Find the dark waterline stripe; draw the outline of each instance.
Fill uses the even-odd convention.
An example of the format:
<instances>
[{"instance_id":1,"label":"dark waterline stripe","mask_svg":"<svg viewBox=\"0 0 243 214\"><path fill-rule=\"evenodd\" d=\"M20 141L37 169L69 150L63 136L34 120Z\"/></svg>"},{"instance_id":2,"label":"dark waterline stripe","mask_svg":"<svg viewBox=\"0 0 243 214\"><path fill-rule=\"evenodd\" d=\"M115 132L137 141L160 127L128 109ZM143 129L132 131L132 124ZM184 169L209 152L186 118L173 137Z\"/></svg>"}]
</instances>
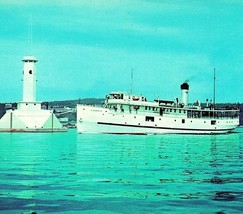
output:
<instances>
[{"instance_id":1,"label":"dark waterline stripe","mask_svg":"<svg viewBox=\"0 0 243 214\"><path fill-rule=\"evenodd\" d=\"M176 128L164 127L148 126L132 125L126 124L110 123L101 122L97 122L97 124L103 125L118 126L132 127L141 128L158 129L162 129L177 130L194 131L211 131L215 132L226 131L230 131L233 129L194 129L180 128Z\"/></svg>"}]
</instances>

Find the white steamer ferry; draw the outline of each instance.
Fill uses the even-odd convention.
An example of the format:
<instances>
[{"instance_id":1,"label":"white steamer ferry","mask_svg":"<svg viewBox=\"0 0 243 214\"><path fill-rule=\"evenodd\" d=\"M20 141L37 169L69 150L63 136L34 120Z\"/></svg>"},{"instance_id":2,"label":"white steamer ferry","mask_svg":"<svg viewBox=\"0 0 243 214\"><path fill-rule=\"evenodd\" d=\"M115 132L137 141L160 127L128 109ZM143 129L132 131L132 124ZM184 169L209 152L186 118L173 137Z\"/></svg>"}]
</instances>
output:
<instances>
[{"instance_id":1,"label":"white steamer ferry","mask_svg":"<svg viewBox=\"0 0 243 214\"><path fill-rule=\"evenodd\" d=\"M234 129L239 125L239 107L229 108L215 108L215 104L209 103L207 102L203 108L199 101L192 105L188 105L188 97L189 87L188 83L183 83L181 86L181 102L178 98L174 101L162 100L147 101L146 97L142 96L136 96L128 93L118 92L110 93L106 98L104 107L97 107L78 104L77 107L77 129L78 133L98 133L121 134L163 134L170 133L193 134L219 134L231 132Z\"/></svg>"}]
</instances>

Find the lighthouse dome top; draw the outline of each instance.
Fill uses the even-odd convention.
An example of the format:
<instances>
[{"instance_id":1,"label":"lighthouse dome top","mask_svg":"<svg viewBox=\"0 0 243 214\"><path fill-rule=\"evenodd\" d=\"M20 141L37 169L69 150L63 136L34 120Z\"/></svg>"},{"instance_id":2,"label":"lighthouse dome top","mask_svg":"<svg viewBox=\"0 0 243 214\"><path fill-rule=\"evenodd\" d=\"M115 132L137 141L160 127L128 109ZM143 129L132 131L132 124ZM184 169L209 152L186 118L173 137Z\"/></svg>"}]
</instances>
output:
<instances>
[{"instance_id":1,"label":"lighthouse dome top","mask_svg":"<svg viewBox=\"0 0 243 214\"><path fill-rule=\"evenodd\" d=\"M24 62L37 62L38 61L36 57L32 56L23 56L25 57L21 60Z\"/></svg>"}]
</instances>

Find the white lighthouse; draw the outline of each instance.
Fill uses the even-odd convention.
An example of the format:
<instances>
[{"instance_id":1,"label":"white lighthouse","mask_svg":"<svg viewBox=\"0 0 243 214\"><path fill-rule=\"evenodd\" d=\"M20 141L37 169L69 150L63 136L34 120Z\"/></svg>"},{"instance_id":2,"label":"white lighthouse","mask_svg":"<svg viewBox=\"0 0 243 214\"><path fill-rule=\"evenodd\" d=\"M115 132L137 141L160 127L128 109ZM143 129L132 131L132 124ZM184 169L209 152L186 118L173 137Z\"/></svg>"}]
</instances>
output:
<instances>
[{"instance_id":1,"label":"white lighthouse","mask_svg":"<svg viewBox=\"0 0 243 214\"><path fill-rule=\"evenodd\" d=\"M35 65L38 60L35 57L31 56L25 56L22 61L24 62L23 77L23 102L35 102L36 100L36 67Z\"/></svg>"},{"instance_id":2,"label":"white lighthouse","mask_svg":"<svg viewBox=\"0 0 243 214\"><path fill-rule=\"evenodd\" d=\"M36 100L36 62L38 61L35 57L31 56L27 56L22 59L24 64L23 73L23 100L18 103L16 111L12 109L7 111L4 116L0 120L0 132L54 132L67 131L61 124L55 115L52 110L47 110L41 109L41 102Z\"/></svg>"}]
</instances>

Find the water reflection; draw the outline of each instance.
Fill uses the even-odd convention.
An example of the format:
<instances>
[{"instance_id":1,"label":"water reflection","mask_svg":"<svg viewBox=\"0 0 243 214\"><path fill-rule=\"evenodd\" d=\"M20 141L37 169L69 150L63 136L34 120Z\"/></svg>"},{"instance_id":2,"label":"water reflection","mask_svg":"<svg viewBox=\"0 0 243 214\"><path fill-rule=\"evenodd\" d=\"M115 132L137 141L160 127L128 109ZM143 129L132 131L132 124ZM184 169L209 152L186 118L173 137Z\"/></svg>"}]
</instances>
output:
<instances>
[{"instance_id":1,"label":"water reflection","mask_svg":"<svg viewBox=\"0 0 243 214\"><path fill-rule=\"evenodd\" d=\"M158 213L176 209L180 206L188 210L192 208L192 204L199 203L200 208L199 212L208 209L213 212L218 211L215 207L219 206L221 202L228 201L230 208L223 208L231 212L236 212L239 207L237 203L243 203L242 191L243 187L242 182L242 133L237 133L226 135L217 135L213 136L207 135L153 135L149 136L109 135L77 135L75 131L62 134L53 134L49 135L37 134L23 135L19 134L11 135L0 135L1 146L0 151L1 169L3 173L0 174L0 204L7 200L8 204L4 205L4 209L16 208L17 203L23 212L27 209L43 211L43 212L54 211L58 212L84 209L82 210L96 209L97 205L102 209L116 212L125 211L116 204L122 204L127 207L134 207L137 212L145 210L150 213L155 206Z\"/></svg>"}]
</instances>

